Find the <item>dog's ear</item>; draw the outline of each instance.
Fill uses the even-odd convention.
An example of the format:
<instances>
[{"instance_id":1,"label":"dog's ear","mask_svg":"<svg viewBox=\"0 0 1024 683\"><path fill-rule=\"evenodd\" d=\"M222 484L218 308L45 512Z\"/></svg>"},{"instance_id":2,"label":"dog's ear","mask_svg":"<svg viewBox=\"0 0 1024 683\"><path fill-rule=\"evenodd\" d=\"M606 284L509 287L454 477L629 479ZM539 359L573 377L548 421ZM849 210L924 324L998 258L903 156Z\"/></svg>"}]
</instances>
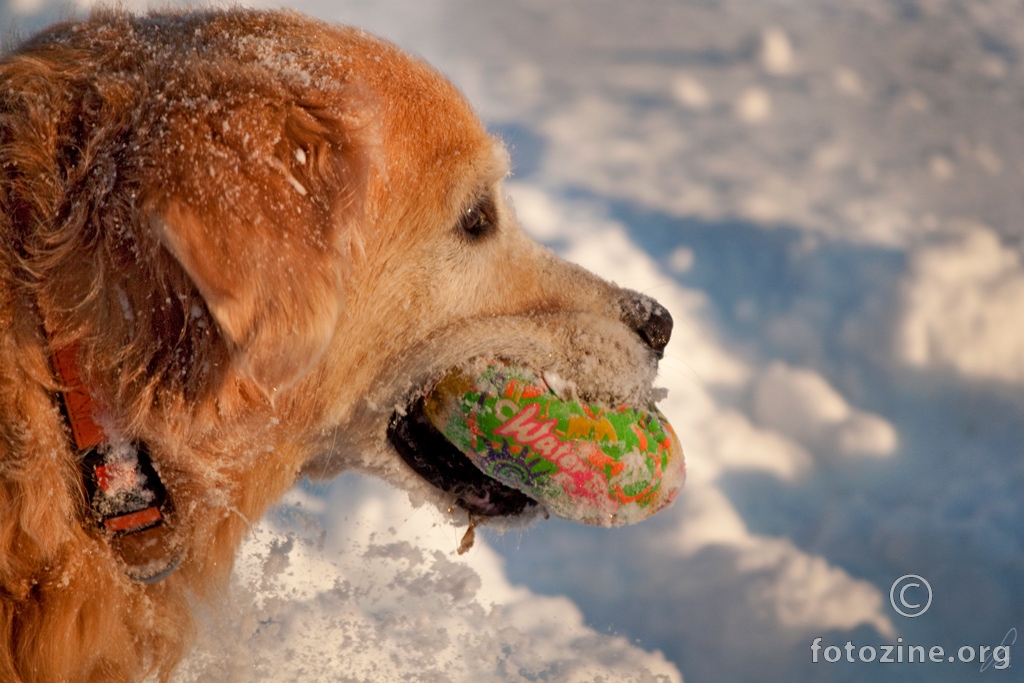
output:
<instances>
[{"instance_id":1,"label":"dog's ear","mask_svg":"<svg viewBox=\"0 0 1024 683\"><path fill-rule=\"evenodd\" d=\"M193 177L209 173L209 180L168 183L170 191L150 205L149 220L159 239L195 283L237 363L269 396L297 381L321 358L331 341L344 305L343 280L358 250L366 169L358 149L338 135L336 122L326 122L297 107L275 126L248 127L247 136L263 131L269 141L264 149L246 149L246 155L202 154L190 170ZM241 129L246 122L232 121L225 129ZM277 128L277 136L265 133Z\"/></svg>"}]
</instances>

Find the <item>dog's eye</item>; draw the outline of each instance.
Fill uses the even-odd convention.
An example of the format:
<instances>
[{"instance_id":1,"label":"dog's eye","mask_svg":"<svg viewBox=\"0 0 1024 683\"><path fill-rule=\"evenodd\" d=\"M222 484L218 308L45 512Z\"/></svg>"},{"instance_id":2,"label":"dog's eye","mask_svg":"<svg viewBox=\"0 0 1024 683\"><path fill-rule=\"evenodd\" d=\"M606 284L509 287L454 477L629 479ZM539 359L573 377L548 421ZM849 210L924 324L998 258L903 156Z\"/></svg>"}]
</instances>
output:
<instances>
[{"instance_id":1,"label":"dog's eye","mask_svg":"<svg viewBox=\"0 0 1024 683\"><path fill-rule=\"evenodd\" d=\"M492 198L488 195L471 208L465 211L460 221L459 230L464 234L475 239L481 238L491 233L497 225L496 208Z\"/></svg>"}]
</instances>

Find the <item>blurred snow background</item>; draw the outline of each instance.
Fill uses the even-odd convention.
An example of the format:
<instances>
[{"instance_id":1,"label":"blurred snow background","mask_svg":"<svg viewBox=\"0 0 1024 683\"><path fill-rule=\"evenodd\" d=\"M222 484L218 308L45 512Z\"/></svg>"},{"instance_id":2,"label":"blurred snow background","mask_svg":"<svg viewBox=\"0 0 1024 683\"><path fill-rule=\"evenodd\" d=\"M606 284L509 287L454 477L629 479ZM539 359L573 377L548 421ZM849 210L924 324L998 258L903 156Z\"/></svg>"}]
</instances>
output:
<instances>
[{"instance_id":1,"label":"blurred snow background","mask_svg":"<svg viewBox=\"0 0 1024 683\"><path fill-rule=\"evenodd\" d=\"M621 284L659 298L677 319L660 380L671 391L663 407L686 446L690 477L676 508L634 528L601 531L552 520L518 533L483 533L467 557L454 555L462 530L384 486L347 476L322 489L304 485L258 527L244 549L225 608L205 615L201 643L178 680L667 681L814 681L963 680L1009 674L971 664L811 664L810 643L894 644L997 646L1011 628L1024 628L1024 243L1024 4L1016 0L563 0L559 2L298 0L289 6L325 19L363 26L423 56L456 82L510 147L516 171L508 188L525 228L566 256ZM0 0L0 24L9 36L86 7L38 0ZM890 584L908 572L926 577L935 592L931 609L918 619L902 619L887 603Z\"/></svg>"}]
</instances>

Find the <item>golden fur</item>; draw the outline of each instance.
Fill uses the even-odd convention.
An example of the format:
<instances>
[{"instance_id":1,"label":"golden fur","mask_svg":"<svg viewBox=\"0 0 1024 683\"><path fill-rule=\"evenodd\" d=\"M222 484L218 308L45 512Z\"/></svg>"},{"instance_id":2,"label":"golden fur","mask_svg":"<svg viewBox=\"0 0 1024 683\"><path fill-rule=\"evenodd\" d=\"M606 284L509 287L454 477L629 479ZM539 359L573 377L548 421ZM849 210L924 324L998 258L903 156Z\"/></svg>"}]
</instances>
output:
<instances>
[{"instance_id":1,"label":"golden fur","mask_svg":"<svg viewBox=\"0 0 1024 683\"><path fill-rule=\"evenodd\" d=\"M500 143L489 137L459 93L428 67L361 31L324 25L293 14L235 10L141 17L109 12L52 28L6 54L0 64L0 682L134 681L155 673L164 680L188 647L192 604L225 582L242 535L302 474L329 475L348 467L368 471L444 505L446 495L425 485L390 449L383 436L390 414L446 368L480 355L502 356L571 377L587 395L619 401L647 396L657 363L624 303L637 297L560 260L522 234L499 188L508 163ZM145 441L174 501L186 552L180 569L162 582L147 586L128 581L84 507L79 469L55 397L57 386L48 361L50 345L78 344L85 381L123 435ZM460 217L489 193L499 226L478 240L459 231Z\"/></svg>"}]
</instances>

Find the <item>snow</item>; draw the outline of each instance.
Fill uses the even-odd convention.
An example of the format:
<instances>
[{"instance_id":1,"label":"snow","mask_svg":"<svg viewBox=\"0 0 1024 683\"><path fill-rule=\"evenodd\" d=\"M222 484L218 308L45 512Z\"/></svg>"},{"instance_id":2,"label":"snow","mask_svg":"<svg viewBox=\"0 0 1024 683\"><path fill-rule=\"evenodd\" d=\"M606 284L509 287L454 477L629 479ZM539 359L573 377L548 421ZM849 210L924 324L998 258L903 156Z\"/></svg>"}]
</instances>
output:
<instances>
[{"instance_id":1,"label":"snow","mask_svg":"<svg viewBox=\"0 0 1024 683\"><path fill-rule=\"evenodd\" d=\"M526 229L564 256L664 303L677 322L657 383L669 391L660 407L678 431L687 456L688 482L674 508L634 527L606 531L550 520L502 536L479 530L473 551L456 556L462 531L382 485L348 476L324 490L298 489L248 540L226 604L205 616L200 645L177 680L646 680L729 681L974 680L976 665L811 664L809 643L873 645L997 646L1011 628L1024 626L1024 465L1020 457L1024 434L1024 239L1024 13L1018 0L719 0L712 2L570 0L543 2L294 0L292 7L331 20L359 24L423 56L452 78L510 147L515 172L507 190ZM926 577L934 591L933 605L921 618L903 619L887 604L891 583L908 572ZM26 29L60 14L57 4L19 0L0 6L0 23L14 17Z\"/></svg>"},{"instance_id":2,"label":"snow","mask_svg":"<svg viewBox=\"0 0 1024 683\"><path fill-rule=\"evenodd\" d=\"M1006 324L1019 318L1024 308L1024 265L1019 247L1003 244L998 234L984 225L966 225L962 233L937 244L928 244L913 252L903 295L904 308L898 351L904 362L919 368L950 368L966 377L1024 383L1024 325Z\"/></svg>"},{"instance_id":3,"label":"snow","mask_svg":"<svg viewBox=\"0 0 1024 683\"><path fill-rule=\"evenodd\" d=\"M584 625L581 611L567 598L541 596L506 581L500 558L480 539L468 560L456 555L457 537L447 520L432 508L413 509L404 495L379 483L343 476L324 496L297 488L278 512L259 524L244 545L226 601L216 610L205 613L198 646L175 676L176 683L216 679L230 682L335 680L356 681L518 681L555 680L581 683L608 680L642 683L677 683L682 679L661 654L643 652L621 637L596 633Z\"/></svg>"},{"instance_id":4,"label":"snow","mask_svg":"<svg viewBox=\"0 0 1024 683\"><path fill-rule=\"evenodd\" d=\"M789 437L816 453L838 452L847 455L889 456L897 449L898 437L893 426L881 416L854 409L819 373L803 368L792 368L777 360L767 367L755 383L751 410L756 421L762 426Z\"/></svg>"}]
</instances>

